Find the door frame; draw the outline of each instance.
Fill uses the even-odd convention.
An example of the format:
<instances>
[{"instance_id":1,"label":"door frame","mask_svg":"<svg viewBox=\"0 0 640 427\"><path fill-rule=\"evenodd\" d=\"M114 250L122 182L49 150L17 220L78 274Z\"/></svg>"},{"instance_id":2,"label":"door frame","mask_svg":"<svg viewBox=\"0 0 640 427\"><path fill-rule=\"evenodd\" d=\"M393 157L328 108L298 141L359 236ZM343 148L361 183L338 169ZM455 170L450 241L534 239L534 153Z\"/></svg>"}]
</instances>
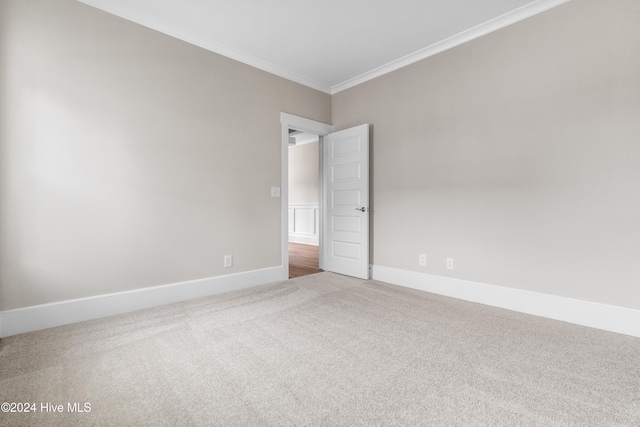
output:
<instances>
[{"instance_id":1,"label":"door frame","mask_svg":"<svg viewBox=\"0 0 640 427\"><path fill-rule=\"evenodd\" d=\"M323 269L323 224L325 205L324 200L325 194L325 190L323 182L324 175L323 162L323 138L333 131L333 126L328 124L293 115L285 112L281 112L280 119L282 127L282 142L281 146L282 156L282 180L281 184L282 224L282 245L281 249L282 253L282 260L283 280L288 280L289 276L288 222L288 208L289 196L288 192L289 170L289 156L288 152L289 132L290 128L317 135L319 136L319 155L320 193L319 197L320 215L319 222L320 226L319 235L319 267Z\"/></svg>"}]
</instances>

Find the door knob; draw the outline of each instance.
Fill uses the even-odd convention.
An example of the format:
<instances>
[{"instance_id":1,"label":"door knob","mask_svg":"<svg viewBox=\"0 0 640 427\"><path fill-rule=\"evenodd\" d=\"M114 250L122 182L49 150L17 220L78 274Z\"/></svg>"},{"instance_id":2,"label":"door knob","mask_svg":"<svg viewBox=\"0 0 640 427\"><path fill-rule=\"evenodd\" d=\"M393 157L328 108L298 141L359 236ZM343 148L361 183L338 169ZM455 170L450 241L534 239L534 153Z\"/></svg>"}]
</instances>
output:
<instances>
[{"instance_id":1,"label":"door knob","mask_svg":"<svg viewBox=\"0 0 640 427\"><path fill-rule=\"evenodd\" d=\"M368 208L364 207L360 208L355 208L355 210L363 212L368 211Z\"/></svg>"}]
</instances>

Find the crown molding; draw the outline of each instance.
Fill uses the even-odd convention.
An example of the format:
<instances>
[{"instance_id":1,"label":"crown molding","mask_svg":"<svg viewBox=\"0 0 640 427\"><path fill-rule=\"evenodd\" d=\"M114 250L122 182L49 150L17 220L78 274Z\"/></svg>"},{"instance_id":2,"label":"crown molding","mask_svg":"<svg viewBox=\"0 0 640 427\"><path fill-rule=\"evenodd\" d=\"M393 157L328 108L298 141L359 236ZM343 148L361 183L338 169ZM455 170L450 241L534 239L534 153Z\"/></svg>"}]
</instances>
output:
<instances>
[{"instance_id":1,"label":"crown molding","mask_svg":"<svg viewBox=\"0 0 640 427\"><path fill-rule=\"evenodd\" d=\"M383 75L399 69L419 61L498 30L568 2L572 0L539 0L507 13L429 46L379 67L336 85L332 86L331 91L332 95Z\"/></svg>"},{"instance_id":2,"label":"crown molding","mask_svg":"<svg viewBox=\"0 0 640 427\"><path fill-rule=\"evenodd\" d=\"M245 53L233 48L219 43L211 39L176 26L135 8L114 3L108 0L76 0L87 5L173 37L261 70L331 95L331 87L313 80L301 75L283 68L264 60Z\"/></svg>"},{"instance_id":3,"label":"crown molding","mask_svg":"<svg viewBox=\"0 0 640 427\"><path fill-rule=\"evenodd\" d=\"M325 93L332 95L424 59L485 35L563 4L571 0L538 0L469 29L422 49L333 86L324 84L283 68L264 60L219 43L211 39L176 26L133 7L115 3L108 0L76 0L85 4L205 49L286 79Z\"/></svg>"}]
</instances>

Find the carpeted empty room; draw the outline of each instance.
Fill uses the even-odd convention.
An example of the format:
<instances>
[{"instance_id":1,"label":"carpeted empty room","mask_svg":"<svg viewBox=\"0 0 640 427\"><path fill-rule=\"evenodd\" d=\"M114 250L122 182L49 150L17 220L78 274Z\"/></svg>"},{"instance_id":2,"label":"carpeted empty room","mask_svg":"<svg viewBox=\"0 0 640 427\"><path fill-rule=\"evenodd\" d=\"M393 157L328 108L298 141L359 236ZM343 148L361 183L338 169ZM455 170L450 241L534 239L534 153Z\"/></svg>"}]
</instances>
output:
<instances>
[{"instance_id":1,"label":"carpeted empty room","mask_svg":"<svg viewBox=\"0 0 640 427\"><path fill-rule=\"evenodd\" d=\"M0 0L0 426L539 426L640 426L640 0L236 0Z\"/></svg>"},{"instance_id":2,"label":"carpeted empty room","mask_svg":"<svg viewBox=\"0 0 640 427\"><path fill-rule=\"evenodd\" d=\"M0 343L0 401L38 403L37 412L1 414L0 425L417 425L541 425L638 426L640 418L640 339L468 302L370 280L364 281L327 272L113 317L9 337ZM89 410L75 412L67 410L68 402ZM40 410L54 407L63 403L65 411Z\"/></svg>"}]
</instances>

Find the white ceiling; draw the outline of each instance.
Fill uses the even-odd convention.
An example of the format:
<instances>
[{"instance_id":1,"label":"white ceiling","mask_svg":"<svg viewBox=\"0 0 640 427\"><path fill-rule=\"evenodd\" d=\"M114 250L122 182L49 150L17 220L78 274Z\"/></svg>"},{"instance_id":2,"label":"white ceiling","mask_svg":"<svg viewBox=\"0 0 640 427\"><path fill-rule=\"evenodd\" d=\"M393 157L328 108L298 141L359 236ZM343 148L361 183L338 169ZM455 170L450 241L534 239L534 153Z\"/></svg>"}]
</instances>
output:
<instances>
[{"instance_id":1,"label":"white ceiling","mask_svg":"<svg viewBox=\"0 0 640 427\"><path fill-rule=\"evenodd\" d=\"M103 10L269 72L328 93L335 93L554 7L569 0L279 0L275 1L241 0L78 0Z\"/></svg>"}]
</instances>

